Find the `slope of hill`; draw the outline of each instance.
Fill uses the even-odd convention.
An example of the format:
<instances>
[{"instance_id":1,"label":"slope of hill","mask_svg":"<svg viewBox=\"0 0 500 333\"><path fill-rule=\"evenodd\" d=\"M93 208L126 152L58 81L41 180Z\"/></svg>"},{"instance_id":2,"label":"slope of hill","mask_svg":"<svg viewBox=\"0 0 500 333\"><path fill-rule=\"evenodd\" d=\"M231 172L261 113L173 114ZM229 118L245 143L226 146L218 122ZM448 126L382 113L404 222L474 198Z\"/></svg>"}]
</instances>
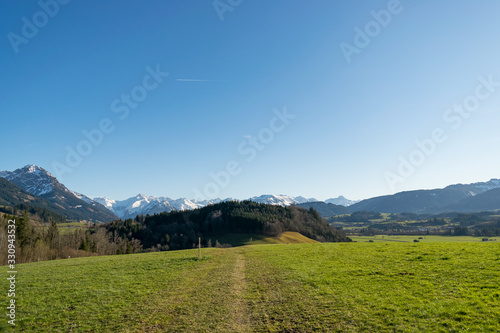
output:
<instances>
[{"instance_id":1,"label":"slope of hill","mask_svg":"<svg viewBox=\"0 0 500 333\"><path fill-rule=\"evenodd\" d=\"M500 210L500 188L496 188L468 198L462 200L455 204L445 207L442 211L453 212L470 212L491 211Z\"/></svg>"},{"instance_id":2,"label":"slope of hill","mask_svg":"<svg viewBox=\"0 0 500 333\"><path fill-rule=\"evenodd\" d=\"M0 205L5 206L14 206L21 203L32 203L40 205L49 205L46 201L33 195L28 192L21 189L6 179L0 177Z\"/></svg>"},{"instance_id":3,"label":"slope of hill","mask_svg":"<svg viewBox=\"0 0 500 333\"><path fill-rule=\"evenodd\" d=\"M307 237L297 232L290 231L286 231L277 236L272 236L261 234L237 233L226 233L208 237L213 245L215 245L217 241L220 244L231 245L232 247L236 247L250 245L259 245L282 244L314 243L319 243L318 241Z\"/></svg>"},{"instance_id":4,"label":"slope of hill","mask_svg":"<svg viewBox=\"0 0 500 333\"><path fill-rule=\"evenodd\" d=\"M5 171L0 171L0 178L7 180L21 189L31 194L35 199L43 199L51 203L50 207L43 206L61 215L73 220L86 220L98 222L105 222L117 219L116 215L100 204L83 195L69 190L47 171L40 167L32 165L29 165L11 172ZM40 203L36 200L31 204L38 207Z\"/></svg>"},{"instance_id":5,"label":"slope of hill","mask_svg":"<svg viewBox=\"0 0 500 333\"><path fill-rule=\"evenodd\" d=\"M313 240L333 242L340 241L350 241L343 232L331 226L315 211L297 207L284 207L276 205L261 204L250 201L236 202L230 201L207 206L190 211L163 213L135 220L115 221L105 225L108 231L130 239L134 238L140 240L145 248L150 248L156 246L159 250L192 248L193 244L198 243L198 237L202 237L202 244L207 246L209 241L219 239L224 235L229 233L236 234L258 234L276 237L287 231L297 232Z\"/></svg>"},{"instance_id":6,"label":"slope of hill","mask_svg":"<svg viewBox=\"0 0 500 333\"><path fill-rule=\"evenodd\" d=\"M23 205L42 208L49 210L55 213L57 213L61 211L59 207L43 198L35 196L28 192L21 189L15 185L4 178L0 178L0 206L13 207Z\"/></svg>"},{"instance_id":7,"label":"slope of hill","mask_svg":"<svg viewBox=\"0 0 500 333\"><path fill-rule=\"evenodd\" d=\"M328 217L336 215L348 214L350 210L346 207L341 205L336 205L331 203L319 202L306 202L308 203L296 204L297 207L302 207L308 209L312 207L314 209L323 217Z\"/></svg>"},{"instance_id":8,"label":"slope of hill","mask_svg":"<svg viewBox=\"0 0 500 333\"><path fill-rule=\"evenodd\" d=\"M500 179L493 179L488 182L484 182L464 185L463 184L451 185L442 189L426 190L408 191L397 193L393 195L382 196L364 200L360 202L348 207L351 212L360 211L372 211L388 213L401 213L405 212L412 213L433 214L448 211L453 205L457 205L463 200L467 199L496 188L500 188Z\"/></svg>"},{"instance_id":9,"label":"slope of hill","mask_svg":"<svg viewBox=\"0 0 500 333\"><path fill-rule=\"evenodd\" d=\"M59 207L44 199L35 196L21 189L4 178L0 178L0 211L10 214L16 214L21 215L22 211L26 210L32 214L38 215L38 217L46 222L50 219L59 222L64 222L65 218L57 213L59 211Z\"/></svg>"},{"instance_id":10,"label":"slope of hill","mask_svg":"<svg viewBox=\"0 0 500 333\"><path fill-rule=\"evenodd\" d=\"M309 238L304 236L301 234L297 232L284 232L277 238L281 243L288 244L292 244L313 243L320 243L316 240L313 240Z\"/></svg>"}]
</instances>

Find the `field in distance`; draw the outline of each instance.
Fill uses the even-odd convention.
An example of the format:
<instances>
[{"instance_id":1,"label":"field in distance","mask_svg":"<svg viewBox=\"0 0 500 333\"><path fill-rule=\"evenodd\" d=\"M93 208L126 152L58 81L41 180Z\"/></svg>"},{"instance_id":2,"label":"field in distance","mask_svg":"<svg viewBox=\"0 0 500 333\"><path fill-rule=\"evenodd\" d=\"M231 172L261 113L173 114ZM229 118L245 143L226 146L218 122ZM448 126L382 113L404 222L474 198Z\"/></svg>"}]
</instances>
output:
<instances>
[{"instance_id":1,"label":"field in distance","mask_svg":"<svg viewBox=\"0 0 500 333\"><path fill-rule=\"evenodd\" d=\"M371 241L378 242L414 242L414 240L418 240L420 242L430 243L443 242L484 242L487 238L488 242L497 242L500 238L496 237L484 237L462 236L451 236L429 235L377 235L373 236L349 236L353 241L360 242L367 242Z\"/></svg>"},{"instance_id":2,"label":"field in distance","mask_svg":"<svg viewBox=\"0 0 500 333\"><path fill-rule=\"evenodd\" d=\"M498 331L500 327L500 244L496 242L431 242L427 243L383 242L336 243L257 245L223 249L202 249L202 259L195 259L196 250L79 258L17 265L17 331L42 332L70 331L75 332L308 332L324 331L339 332L407 332ZM1 320L0 330L9 330L6 320ZM0 278L5 281L4 268Z\"/></svg>"}]
</instances>

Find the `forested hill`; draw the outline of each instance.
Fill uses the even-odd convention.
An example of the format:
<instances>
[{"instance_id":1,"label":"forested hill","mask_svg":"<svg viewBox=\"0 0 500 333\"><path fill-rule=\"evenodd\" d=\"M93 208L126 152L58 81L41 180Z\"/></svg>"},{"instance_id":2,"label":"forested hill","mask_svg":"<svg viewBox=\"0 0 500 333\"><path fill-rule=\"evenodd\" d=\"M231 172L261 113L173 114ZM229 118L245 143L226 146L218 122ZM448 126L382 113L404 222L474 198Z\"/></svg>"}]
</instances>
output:
<instances>
[{"instance_id":1,"label":"forested hill","mask_svg":"<svg viewBox=\"0 0 500 333\"><path fill-rule=\"evenodd\" d=\"M202 237L202 244L206 246L208 239L229 233L237 233L260 234L272 236L277 236L283 232L288 231L298 232L307 237L323 242L339 242L350 241L344 232L331 226L313 209L308 210L298 207L286 207L257 203L250 201L237 202L231 201L207 206L194 210L156 214L152 216L137 216L134 220L116 221L108 223L104 226L111 232L116 232L122 237L139 239L145 248L156 247L162 249L176 249L191 248L193 244L198 242L198 237Z\"/></svg>"}]
</instances>

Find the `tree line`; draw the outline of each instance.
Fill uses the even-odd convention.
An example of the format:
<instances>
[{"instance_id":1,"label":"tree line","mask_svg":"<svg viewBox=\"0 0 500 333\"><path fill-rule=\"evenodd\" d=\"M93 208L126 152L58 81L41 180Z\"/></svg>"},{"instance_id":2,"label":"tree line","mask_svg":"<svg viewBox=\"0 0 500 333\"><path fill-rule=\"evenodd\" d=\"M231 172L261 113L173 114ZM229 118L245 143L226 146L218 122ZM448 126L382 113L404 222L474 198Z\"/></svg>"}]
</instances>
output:
<instances>
[{"instance_id":1,"label":"tree line","mask_svg":"<svg viewBox=\"0 0 500 333\"><path fill-rule=\"evenodd\" d=\"M74 232L66 233L61 233L58 225L55 220L50 221L46 227L36 227L32 225L28 211L24 211L21 217L7 214L0 214L0 265L5 265L7 262L7 254L8 249L7 244L7 225L9 220L15 221L15 233L16 263L22 263L49 260L97 255L109 255L138 252L142 250L142 246L138 240L134 239L128 240L110 232L102 226L98 226L94 228L85 230L77 227Z\"/></svg>"}]
</instances>

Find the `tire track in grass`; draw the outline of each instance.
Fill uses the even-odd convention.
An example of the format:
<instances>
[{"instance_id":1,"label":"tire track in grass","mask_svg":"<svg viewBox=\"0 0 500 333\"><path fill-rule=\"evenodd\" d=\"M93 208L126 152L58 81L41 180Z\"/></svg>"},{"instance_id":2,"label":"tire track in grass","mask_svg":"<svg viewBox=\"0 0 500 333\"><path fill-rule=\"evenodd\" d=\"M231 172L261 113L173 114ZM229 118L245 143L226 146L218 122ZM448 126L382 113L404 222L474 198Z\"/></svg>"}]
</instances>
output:
<instances>
[{"instance_id":1,"label":"tire track in grass","mask_svg":"<svg viewBox=\"0 0 500 333\"><path fill-rule=\"evenodd\" d=\"M239 250L236 254L236 258L232 275L232 289L234 297L234 303L232 306L232 320L231 327L234 332L248 332L251 330L250 321L250 315L248 305L245 296L247 285L245 270L245 263L246 265L244 254Z\"/></svg>"}]
</instances>

